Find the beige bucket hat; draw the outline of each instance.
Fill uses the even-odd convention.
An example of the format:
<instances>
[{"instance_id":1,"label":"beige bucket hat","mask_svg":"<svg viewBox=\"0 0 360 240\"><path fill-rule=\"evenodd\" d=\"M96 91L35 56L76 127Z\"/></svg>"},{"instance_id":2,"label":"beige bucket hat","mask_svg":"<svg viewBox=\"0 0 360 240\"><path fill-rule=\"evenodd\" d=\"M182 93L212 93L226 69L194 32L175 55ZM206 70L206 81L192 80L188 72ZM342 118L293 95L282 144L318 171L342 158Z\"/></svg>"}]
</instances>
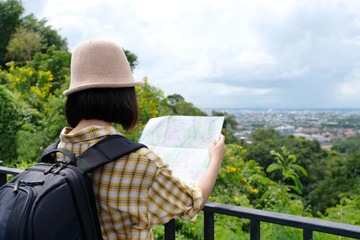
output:
<instances>
[{"instance_id":1,"label":"beige bucket hat","mask_svg":"<svg viewBox=\"0 0 360 240\"><path fill-rule=\"evenodd\" d=\"M115 88L141 86L145 83L142 81L136 81L133 76L127 59L121 47L114 42L100 39L90 39L78 45L73 52L71 60L71 80L69 88L62 93L66 96L79 91L92 88Z\"/></svg>"}]
</instances>

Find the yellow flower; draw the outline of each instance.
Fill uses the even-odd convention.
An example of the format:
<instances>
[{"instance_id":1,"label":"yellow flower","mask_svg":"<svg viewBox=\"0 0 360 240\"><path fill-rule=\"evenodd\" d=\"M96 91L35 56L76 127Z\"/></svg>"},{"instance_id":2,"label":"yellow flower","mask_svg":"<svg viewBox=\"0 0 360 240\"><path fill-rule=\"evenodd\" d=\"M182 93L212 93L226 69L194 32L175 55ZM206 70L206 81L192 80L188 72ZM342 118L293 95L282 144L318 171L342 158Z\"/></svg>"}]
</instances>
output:
<instances>
[{"instance_id":1,"label":"yellow flower","mask_svg":"<svg viewBox=\"0 0 360 240\"><path fill-rule=\"evenodd\" d=\"M260 193L259 192L259 190L255 188L255 189L250 186L249 187L250 191L251 191L256 194Z\"/></svg>"},{"instance_id":2,"label":"yellow flower","mask_svg":"<svg viewBox=\"0 0 360 240\"><path fill-rule=\"evenodd\" d=\"M238 197L234 197L234 200L237 201L240 199Z\"/></svg>"},{"instance_id":3,"label":"yellow flower","mask_svg":"<svg viewBox=\"0 0 360 240\"><path fill-rule=\"evenodd\" d=\"M33 71L31 70L29 73L30 77L31 76L33 75Z\"/></svg>"}]
</instances>

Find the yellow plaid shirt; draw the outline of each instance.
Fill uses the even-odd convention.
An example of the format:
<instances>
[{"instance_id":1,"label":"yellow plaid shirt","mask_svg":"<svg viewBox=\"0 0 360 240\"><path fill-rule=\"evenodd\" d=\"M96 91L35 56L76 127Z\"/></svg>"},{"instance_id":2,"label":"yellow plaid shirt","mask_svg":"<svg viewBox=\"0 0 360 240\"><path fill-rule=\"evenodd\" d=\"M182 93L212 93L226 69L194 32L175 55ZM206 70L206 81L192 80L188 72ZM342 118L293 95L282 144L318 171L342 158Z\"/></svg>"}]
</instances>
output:
<instances>
[{"instance_id":1,"label":"yellow plaid shirt","mask_svg":"<svg viewBox=\"0 0 360 240\"><path fill-rule=\"evenodd\" d=\"M201 190L196 187L188 185L172 175L171 171L161 158L151 151L146 148L142 148L134 152L95 170L89 175L92 182L97 204L102 232L104 239L153 239L151 228L165 223L174 218L189 220L193 219L199 211L202 200ZM58 148L66 148L78 155L102 139L107 135L120 134L114 127L94 126L90 126L78 132L69 134L72 128L64 128L60 135L61 141ZM57 160L65 160L63 156L58 153Z\"/></svg>"}]
</instances>

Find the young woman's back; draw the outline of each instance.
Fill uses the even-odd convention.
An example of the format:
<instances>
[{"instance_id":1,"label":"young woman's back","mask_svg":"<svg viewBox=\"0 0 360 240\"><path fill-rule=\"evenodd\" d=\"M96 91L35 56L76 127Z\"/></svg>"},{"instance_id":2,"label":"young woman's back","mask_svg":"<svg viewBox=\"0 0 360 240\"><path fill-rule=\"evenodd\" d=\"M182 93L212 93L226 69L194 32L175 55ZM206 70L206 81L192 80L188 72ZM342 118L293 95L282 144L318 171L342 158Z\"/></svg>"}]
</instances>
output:
<instances>
[{"instance_id":1,"label":"young woman's back","mask_svg":"<svg viewBox=\"0 0 360 240\"><path fill-rule=\"evenodd\" d=\"M174 218L189 220L195 218L206 202L211 192L221 165L225 149L223 135L218 142L214 141L209 148L210 166L197 186L192 186L173 176L171 171L165 163L154 153L146 148L142 148L102 167L92 172L90 176L93 186L99 215L102 234L105 239L152 239L151 228L165 223ZM121 124L124 130L130 130L138 123L139 115L134 86L142 85L143 81L136 81L133 77L125 56L121 48L113 42L96 39L92 39L81 44L74 50L71 66L71 81L69 89L63 92L67 98L65 110L66 117L70 126L63 129L60 135L61 142L58 147L69 149L78 155L108 135L121 134L113 127L114 123ZM57 155L57 160L65 160L61 155Z\"/></svg>"}]
</instances>

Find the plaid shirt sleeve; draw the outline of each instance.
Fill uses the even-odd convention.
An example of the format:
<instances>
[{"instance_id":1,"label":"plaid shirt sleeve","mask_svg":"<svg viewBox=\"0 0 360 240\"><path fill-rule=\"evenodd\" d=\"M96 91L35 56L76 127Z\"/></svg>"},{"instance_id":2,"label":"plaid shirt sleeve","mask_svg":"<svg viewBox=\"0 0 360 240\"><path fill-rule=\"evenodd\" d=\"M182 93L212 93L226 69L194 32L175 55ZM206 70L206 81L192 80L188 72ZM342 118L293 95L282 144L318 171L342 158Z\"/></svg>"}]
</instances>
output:
<instances>
[{"instance_id":1,"label":"plaid shirt sleeve","mask_svg":"<svg viewBox=\"0 0 360 240\"><path fill-rule=\"evenodd\" d=\"M174 218L176 218L189 221L195 218L200 209L202 201L202 194L200 188L193 186L181 181L180 179L172 175L172 171L168 167L158 156L154 154L156 158L154 162L157 166L159 170L154 178L149 190L148 203L148 220L151 227L163 224Z\"/></svg>"}]
</instances>

